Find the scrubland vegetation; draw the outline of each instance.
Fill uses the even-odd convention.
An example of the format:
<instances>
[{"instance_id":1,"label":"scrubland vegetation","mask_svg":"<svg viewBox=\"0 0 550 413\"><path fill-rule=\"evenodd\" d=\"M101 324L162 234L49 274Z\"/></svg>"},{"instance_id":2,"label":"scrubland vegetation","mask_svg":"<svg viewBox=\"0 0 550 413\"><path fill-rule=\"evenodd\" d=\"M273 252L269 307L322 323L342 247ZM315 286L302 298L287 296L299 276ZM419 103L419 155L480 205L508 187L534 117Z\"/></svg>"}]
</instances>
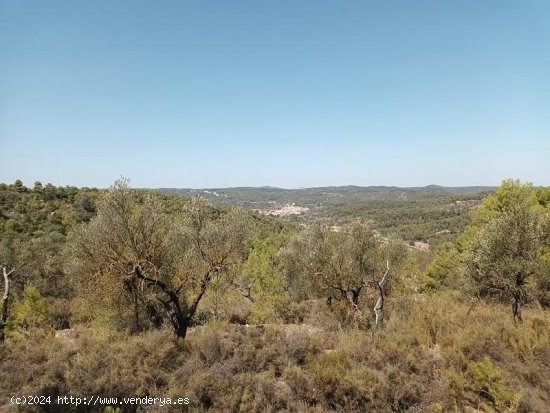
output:
<instances>
[{"instance_id":1,"label":"scrubland vegetation","mask_svg":"<svg viewBox=\"0 0 550 413\"><path fill-rule=\"evenodd\" d=\"M7 400L13 394L133 397L189 397L190 406L114 406L110 407L24 406L19 411L156 411L271 412L547 412L550 401L550 189L508 180L479 203L470 204L461 233L451 234L432 251L413 250L400 236L400 227L382 237L374 222L350 214L337 229L321 218L304 226L225 205L214 206L200 199L128 188L126 181L119 181L109 190L36 185L31 189L19 182L0 185L0 261L5 277L0 326L0 410L17 411Z\"/></svg>"}]
</instances>

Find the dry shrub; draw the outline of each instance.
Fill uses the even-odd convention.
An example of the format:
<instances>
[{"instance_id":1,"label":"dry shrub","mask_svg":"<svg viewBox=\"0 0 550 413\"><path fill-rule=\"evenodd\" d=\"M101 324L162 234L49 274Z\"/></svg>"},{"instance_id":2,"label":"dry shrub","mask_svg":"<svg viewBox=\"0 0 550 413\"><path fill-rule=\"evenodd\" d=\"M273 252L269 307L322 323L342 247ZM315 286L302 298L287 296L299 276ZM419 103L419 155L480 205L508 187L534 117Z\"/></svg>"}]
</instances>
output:
<instances>
[{"instance_id":1,"label":"dry shrub","mask_svg":"<svg viewBox=\"0 0 550 413\"><path fill-rule=\"evenodd\" d=\"M386 323L382 329L363 330L359 329L342 330L307 324L246 326L215 322L191 329L186 340L178 343L169 331L152 331L132 336L99 329L79 329L55 336L36 333L24 340L7 340L0 353L0 370L1 396L18 393L53 395L103 394L113 396L155 396L190 397L190 407L168 408L161 411L225 412L310 412L333 411L358 412L453 412L481 410L487 412L544 412L550 400L550 323L546 311L525 312L523 325L514 326L508 308L480 303L469 312L470 304L442 294L389 301ZM160 411L159 407L149 406L142 411Z\"/></svg>"}]
</instances>

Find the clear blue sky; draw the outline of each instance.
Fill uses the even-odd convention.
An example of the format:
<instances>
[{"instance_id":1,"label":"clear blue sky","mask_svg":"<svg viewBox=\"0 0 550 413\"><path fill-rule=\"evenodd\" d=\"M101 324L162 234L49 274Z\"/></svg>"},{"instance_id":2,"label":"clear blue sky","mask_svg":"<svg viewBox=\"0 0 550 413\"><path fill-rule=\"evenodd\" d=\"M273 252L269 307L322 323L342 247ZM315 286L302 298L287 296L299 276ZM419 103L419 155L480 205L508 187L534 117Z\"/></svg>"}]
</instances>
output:
<instances>
[{"instance_id":1,"label":"clear blue sky","mask_svg":"<svg viewBox=\"0 0 550 413\"><path fill-rule=\"evenodd\" d=\"M0 0L0 181L9 182L21 177L28 186L35 182L106 187L123 174L137 187L318 186L347 184L417 186L429 184L454 185L496 184L508 176L540 184L550 184L550 1L320 1L156 1L52 1Z\"/></svg>"}]
</instances>

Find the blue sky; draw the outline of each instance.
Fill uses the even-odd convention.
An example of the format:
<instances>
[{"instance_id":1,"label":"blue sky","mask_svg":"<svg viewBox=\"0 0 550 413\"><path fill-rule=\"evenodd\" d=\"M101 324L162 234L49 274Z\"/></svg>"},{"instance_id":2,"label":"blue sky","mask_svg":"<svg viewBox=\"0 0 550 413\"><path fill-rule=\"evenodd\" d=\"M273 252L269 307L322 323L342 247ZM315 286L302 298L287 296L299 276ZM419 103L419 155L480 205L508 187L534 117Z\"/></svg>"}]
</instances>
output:
<instances>
[{"instance_id":1,"label":"blue sky","mask_svg":"<svg viewBox=\"0 0 550 413\"><path fill-rule=\"evenodd\" d=\"M260 1L52 1L0 0L0 181L7 182L20 178L29 186L36 180L58 184L106 187L123 174L135 187L212 187L268 185L286 187L338 185L493 185L508 177L550 185L550 1Z\"/></svg>"}]
</instances>

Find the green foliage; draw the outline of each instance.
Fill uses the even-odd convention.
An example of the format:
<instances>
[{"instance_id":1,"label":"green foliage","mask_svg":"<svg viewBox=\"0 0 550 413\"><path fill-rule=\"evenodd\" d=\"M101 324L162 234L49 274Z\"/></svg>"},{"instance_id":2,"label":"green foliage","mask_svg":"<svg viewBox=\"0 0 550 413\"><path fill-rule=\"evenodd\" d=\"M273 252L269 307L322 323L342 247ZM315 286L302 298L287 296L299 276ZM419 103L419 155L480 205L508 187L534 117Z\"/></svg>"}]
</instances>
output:
<instances>
[{"instance_id":1,"label":"green foliage","mask_svg":"<svg viewBox=\"0 0 550 413\"><path fill-rule=\"evenodd\" d=\"M64 277L64 267L67 261L64 252L67 236L75 224L88 221L94 214L82 208L78 201L79 196L88 198L90 205L94 205L100 191L93 189L69 187L57 187L50 184L43 188L36 184L34 190L18 191L12 185L3 187L0 191L0 256L4 261L7 253L9 257L8 262L15 266L25 266L13 277L12 292L21 293L26 282L32 282L45 296L66 299L73 294L72 286Z\"/></svg>"},{"instance_id":2,"label":"green foliage","mask_svg":"<svg viewBox=\"0 0 550 413\"><path fill-rule=\"evenodd\" d=\"M283 252L287 277L298 281L293 283L294 290L293 294L298 298L324 298L342 317L342 322L347 323L359 322L366 326L370 323L366 311L366 303L364 298L370 290L378 295L378 283L387 271L394 271L401 266L407 255L406 247L400 243L380 237L370 224L362 221L356 221L336 229L320 225L314 225L296 236Z\"/></svg>"},{"instance_id":3,"label":"green foliage","mask_svg":"<svg viewBox=\"0 0 550 413\"><path fill-rule=\"evenodd\" d=\"M263 236L259 234L254 236L250 241L252 246L242 270L247 283L252 281L252 291L254 302L247 320L252 323L281 322L289 317L288 310L291 300L287 290L287 284L278 255L280 249L284 247L290 238L289 232L284 229L279 232Z\"/></svg>"},{"instance_id":4,"label":"green foliage","mask_svg":"<svg viewBox=\"0 0 550 413\"><path fill-rule=\"evenodd\" d=\"M465 281L461 259L461 254L453 243L445 243L439 247L434 258L423 273L423 287L427 290L431 291L445 289L449 289L458 290L464 287Z\"/></svg>"},{"instance_id":5,"label":"green foliage","mask_svg":"<svg viewBox=\"0 0 550 413\"><path fill-rule=\"evenodd\" d=\"M424 273L424 283L427 289L460 289L464 292L470 291L482 296L495 297L514 303L514 315L521 319L521 306L534 298L546 306L549 301L550 269L548 258L550 254L549 231L548 189L535 187L513 180L505 180L495 192L484 199L481 206L471 212L472 221L454 245L448 244L441 247L433 260Z\"/></svg>"},{"instance_id":6,"label":"green foliage","mask_svg":"<svg viewBox=\"0 0 550 413\"><path fill-rule=\"evenodd\" d=\"M270 187L254 188L230 188L201 191L200 195L212 202L239 206L248 208L269 210L293 203L310 208L308 212L302 215L292 215L285 218L290 221L308 224L321 220L334 224L341 225L357 219L371 220L379 231L387 236L393 235L407 240L428 242L432 244L453 240L464 228L468 222L468 212L480 203L481 198L494 189L489 187L444 188L432 185L421 188L373 187L357 187L353 186L295 189L291 190ZM162 189L162 193L178 193L192 196L197 194L197 190L175 189Z\"/></svg>"},{"instance_id":7,"label":"green foliage","mask_svg":"<svg viewBox=\"0 0 550 413\"><path fill-rule=\"evenodd\" d=\"M472 240L470 249L465 255L468 273L473 279L479 293L486 296L495 296L513 303L514 316L521 320L521 306L534 297L540 296L544 297L545 291L536 291L534 279L547 280L550 276L548 269L544 264L544 256L550 249L546 224L548 213L538 202L537 193L531 185L508 180L493 195L488 197L481 208L475 214L474 223L478 228ZM539 282L538 287L544 286Z\"/></svg>"},{"instance_id":8,"label":"green foliage","mask_svg":"<svg viewBox=\"0 0 550 413\"><path fill-rule=\"evenodd\" d=\"M550 252L548 248L550 190L508 180L473 211L471 221L462 235L440 234L430 239L449 240L437 247L432 263L430 254L384 236L393 232L409 239L422 239L444 227L457 232L467 223L467 212L479 203L478 193L452 193L438 187L410 190L379 188L368 193L360 188L334 189L334 195L320 193L327 190L298 191L311 208L308 218L333 220L329 225L302 229L288 221L151 191L128 191L128 203L106 191L37 185L23 190L24 184L0 185L0 260L25 267L14 275L7 340L0 347L0 399L12 394L75 395L99 394L114 397L189 397L192 405L184 411L391 412L454 412L463 411L508 412L546 412L550 391L550 326L548 319ZM509 309L496 300L467 300L471 286L526 270L524 289L544 306L532 305L517 326L508 315ZM154 314L167 298L160 293L160 281L180 295L182 308L189 307L211 263L225 257L230 264L207 279L208 287L184 342L173 337L167 312L158 320ZM372 282L382 276L387 258L391 265L386 287L385 327L368 331L368 316L360 322L351 304L354 289L361 288L356 301L359 313L370 315L377 295ZM294 195L278 189L257 189L254 196L269 194L266 205ZM144 269L152 278L125 287L136 268ZM354 216L370 217L375 223L355 222ZM478 295L494 297L493 293L477 291ZM93 251L95 259L80 254ZM75 411L73 406L55 411ZM343 226L330 228L335 220Z\"/></svg>"},{"instance_id":9,"label":"green foliage","mask_svg":"<svg viewBox=\"0 0 550 413\"><path fill-rule=\"evenodd\" d=\"M212 285L230 279L232 269L240 264L244 257L244 244L248 226L246 214L236 210L215 208L199 199L190 199L182 216L177 219L166 213L163 200L152 194L129 189L127 181L121 180L99 201L96 215L89 224L79 228L71 245L71 252L75 259L74 275L80 280L84 290L97 292L97 288L104 288L104 296L115 298L109 291L119 291L119 297L111 304L115 306L123 300L126 308L132 308L132 322L126 327L131 331L138 332L144 329L169 324L179 337L184 337L202 299Z\"/></svg>"},{"instance_id":10,"label":"green foliage","mask_svg":"<svg viewBox=\"0 0 550 413\"><path fill-rule=\"evenodd\" d=\"M27 335L32 330L40 329L51 332L53 329L49 307L36 287L29 283L24 287L23 296L20 300L16 301L12 308L6 329L9 337L19 337L23 335Z\"/></svg>"},{"instance_id":11,"label":"green foliage","mask_svg":"<svg viewBox=\"0 0 550 413\"><path fill-rule=\"evenodd\" d=\"M524 184L517 180L508 179L503 181L501 185L496 189L494 193L484 198L481 207L472 212L472 217L475 226L486 223L492 218L500 216L503 213L513 211L519 208L534 207L539 205L537 197L537 192L531 183Z\"/></svg>"},{"instance_id":12,"label":"green foliage","mask_svg":"<svg viewBox=\"0 0 550 413\"><path fill-rule=\"evenodd\" d=\"M14 183L12 187L13 189L14 190L18 192L27 192L28 189L24 186L22 181L18 179L14 182Z\"/></svg>"},{"instance_id":13,"label":"green foliage","mask_svg":"<svg viewBox=\"0 0 550 413\"><path fill-rule=\"evenodd\" d=\"M480 362L471 362L468 366L468 372L471 378L471 386L473 391L480 394L482 398L488 399L482 404L484 411L491 412L495 411L512 413L518 411L519 403L521 399L519 392L513 390L504 383L500 370L495 366L490 357L484 357Z\"/></svg>"}]
</instances>

